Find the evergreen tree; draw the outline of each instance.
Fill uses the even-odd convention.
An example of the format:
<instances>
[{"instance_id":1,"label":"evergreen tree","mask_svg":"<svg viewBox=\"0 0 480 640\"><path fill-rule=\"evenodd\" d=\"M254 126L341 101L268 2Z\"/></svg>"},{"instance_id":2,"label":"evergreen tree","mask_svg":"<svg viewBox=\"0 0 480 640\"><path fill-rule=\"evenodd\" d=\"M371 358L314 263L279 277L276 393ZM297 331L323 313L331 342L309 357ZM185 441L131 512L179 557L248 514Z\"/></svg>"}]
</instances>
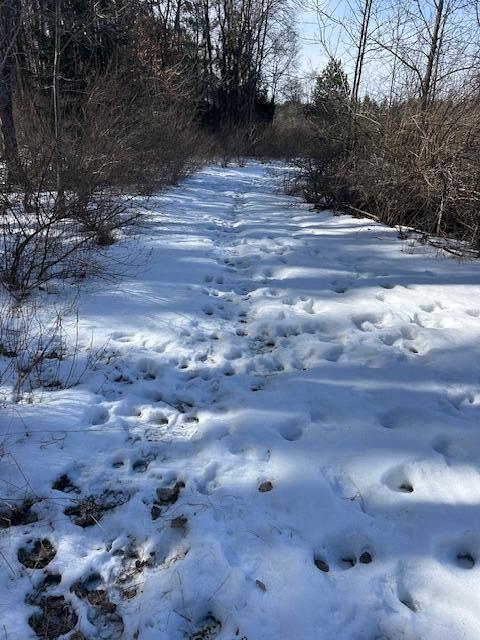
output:
<instances>
[{"instance_id":1,"label":"evergreen tree","mask_svg":"<svg viewBox=\"0 0 480 640\"><path fill-rule=\"evenodd\" d=\"M312 97L312 102L310 110L313 117L326 123L332 123L344 119L348 111L350 90L347 76L343 69L341 61L334 58L331 58L326 66L316 79Z\"/></svg>"}]
</instances>

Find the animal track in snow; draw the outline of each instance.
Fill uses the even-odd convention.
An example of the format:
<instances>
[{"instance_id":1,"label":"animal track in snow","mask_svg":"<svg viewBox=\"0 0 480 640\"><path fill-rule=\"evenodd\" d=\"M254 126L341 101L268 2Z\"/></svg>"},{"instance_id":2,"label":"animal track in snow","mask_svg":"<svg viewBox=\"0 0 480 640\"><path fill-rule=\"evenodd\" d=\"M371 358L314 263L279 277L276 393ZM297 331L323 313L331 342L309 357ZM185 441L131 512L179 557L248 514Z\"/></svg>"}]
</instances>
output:
<instances>
[{"instance_id":1,"label":"animal track in snow","mask_svg":"<svg viewBox=\"0 0 480 640\"><path fill-rule=\"evenodd\" d=\"M379 417L379 421L382 426L387 429L395 429L405 427L420 427L421 425L430 424L434 421L434 417L427 411L423 411L419 408L415 407L407 407L401 406L383 412Z\"/></svg>"},{"instance_id":2,"label":"animal track in snow","mask_svg":"<svg viewBox=\"0 0 480 640\"><path fill-rule=\"evenodd\" d=\"M315 550L314 555L314 564L323 571L327 572L327 566L329 571L334 569L347 570L369 565L375 561L375 556L372 545L368 537L360 533L349 533L338 536L327 541Z\"/></svg>"},{"instance_id":3,"label":"animal track in snow","mask_svg":"<svg viewBox=\"0 0 480 640\"><path fill-rule=\"evenodd\" d=\"M369 332L373 331L382 327L385 317L383 314L367 313L365 314L359 314L352 317L352 321L358 329L364 332Z\"/></svg>"},{"instance_id":4,"label":"animal track in snow","mask_svg":"<svg viewBox=\"0 0 480 640\"><path fill-rule=\"evenodd\" d=\"M36 570L45 568L54 558L57 552L55 548L49 539L45 538L41 539L28 539L24 546L20 547L18 550L17 556L20 563L27 568Z\"/></svg>"},{"instance_id":5,"label":"animal track in snow","mask_svg":"<svg viewBox=\"0 0 480 640\"><path fill-rule=\"evenodd\" d=\"M108 421L110 417L109 412L105 407L99 406L90 411L90 421L92 425L96 426L104 424Z\"/></svg>"},{"instance_id":6,"label":"animal track in snow","mask_svg":"<svg viewBox=\"0 0 480 640\"><path fill-rule=\"evenodd\" d=\"M292 419L292 420L282 425L277 429L282 438L290 442L296 441L300 439L303 435L304 427L300 424Z\"/></svg>"},{"instance_id":7,"label":"animal track in snow","mask_svg":"<svg viewBox=\"0 0 480 640\"><path fill-rule=\"evenodd\" d=\"M461 411L467 409L471 409L480 407L480 394L472 391L457 390L453 390L448 393L448 400L450 403L456 410Z\"/></svg>"},{"instance_id":8,"label":"animal track in snow","mask_svg":"<svg viewBox=\"0 0 480 640\"><path fill-rule=\"evenodd\" d=\"M333 492L339 499L352 501L357 500L361 501L361 496L360 491L351 478L346 472L344 472L338 464L330 464L321 470L323 475Z\"/></svg>"},{"instance_id":9,"label":"animal track in snow","mask_svg":"<svg viewBox=\"0 0 480 640\"><path fill-rule=\"evenodd\" d=\"M322 355L323 359L329 362L337 362L344 353L344 348L341 346L334 346L328 348Z\"/></svg>"},{"instance_id":10,"label":"animal track in snow","mask_svg":"<svg viewBox=\"0 0 480 640\"><path fill-rule=\"evenodd\" d=\"M436 301L435 302L429 303L420 304L419 307L423 312L428 313L432 313L436 311L437 310L443 310L444 308L443 306L440 302Z\"/></svg>"},{"instance_id":11,"label":"animal track in snow","mask_svg":"<svg viewBox=\"0 0 480 640\"><path fill-rule=\"evenodd\" d=\"M443 456L445 460L449 465L455 462L464 462L474 457L478 454L479 446L473 443L469 443L458 436L453 439L445 435L439 435L433 440L431 445L434 451Z\"/></svg>"},{"instance_id":12,"label":"animal track in snow","mask_svg":"<svg viewBox=\"0 0 480 640\"><path fill-rule=\"evenodd\" d=\"M440 561L446 563L456 570L478 570L480 558L480 538L474 533L467 532L460 536L456 539L444 540L439 546L437 550L437 556Z\"/></svg>"},{"instance_id":13,"label":"animal track in snow","mask_svg":"<svg viewBox=\"0 0 480 640\"><path fill-rule=\"evenodd\" d=\"M235 375L235 369L230 365L228 364L224 366L222 370L224 376L230 377Z\"/></svg>"},{"instance_id":14,"label":"animal track in snow","mask_svg":"<svg viewBox=\"0 0 480 640\"><path fill-rule=\"evenodd\" d=\"M95 573L89 575L83 580L78 581L72 585L71 590L79 599L87 601L87 620L96 630L98 637L107 637L111 640L119 640L124 637L124 625L123 620L116 609L116 605L110 601L107 587L99 574Z\"/></svg>"},{"instance_id":15,"label":"animal track in snow","mask_svg":"<svg viewBox=\"0 0 480 640\"><path fill-rule=\"evenodd\" d=\"M331 289L334 293L341 294L346 293L346 292L352 284L352 280L348 279L338 279L340 280L335 280L331 281L330 285Z\"/></svg>"},{"instance_id":16,"label":"animal track in snow","mask_svg":"<svg viewBox=\"0 0 480 640\"><path fill-rule=\"evenodd\" d=\"M146 472L151 462L155 460L155 454L150 454L141 458L137 458L132 464L132 471L135 473L142 473Z\"/></svg>"},{"instance_id":17,"label":"animal track in snow","mask_svg":"<svg viewBox=\"0 0 480 640\"><path fill-rule=\"evenodd\" d=\"M215 640L221 632L222 626L221 622L209 612L204 618L195 625L195 630L190 633L186 639L187 640Z\"/></svg>"},{"instance_id":18,"label":"animal track in snow","mask_svg":"<svg viewBox=\"0 0 480 640\"><path fill-rule=\"evenodd\" d=\"M209 495L215 491L218 488L219 484L217 480L218 466L217 462L210 462L205 468L201 477L195 480L196 489L200 493L204 495Z\"/></svg>"},{"instance_id":19,"label":"animal track in snow","mask_svg":"<svg viewBox=\"0 0 480 640\"><path fill-rule=\"evenodd\" d=\"M413 483L410 479L408 473L404 467L400 466L384 475L383 481L390 490L397 492L409 494L414 493L414 488Z\"/></svg>"},{"instance_id":20,"label":"animal track in snow","mask_svg":"<svg viewBox=\"0 0 480 640\"><path fill-rule=\"evenodd\" d=\"M130 495L124 491L110 489L106 489L99 495L90 495L78 500L71 506L67 507L64 511L65 515L71 517L74 523L83 528L89 527L98 524L104 513L124 504L130 499Z\"/></svg>"}]
</instances>

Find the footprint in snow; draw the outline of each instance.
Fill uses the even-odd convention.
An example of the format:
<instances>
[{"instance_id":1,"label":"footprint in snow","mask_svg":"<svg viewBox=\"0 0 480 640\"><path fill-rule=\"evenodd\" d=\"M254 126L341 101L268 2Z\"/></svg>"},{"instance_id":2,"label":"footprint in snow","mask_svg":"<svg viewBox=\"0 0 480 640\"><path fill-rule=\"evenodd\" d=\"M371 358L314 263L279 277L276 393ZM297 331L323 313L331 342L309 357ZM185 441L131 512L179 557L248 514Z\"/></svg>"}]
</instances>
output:
<instances>
[{"instance_id":1,"label":"footprint in snow","mask_svg":"<svg viewBox=\"0 0 480 640\"><path fill-rule=\"evenodd\" d=\"M378 416L379 422L385 429L394 429L406 427L419 427L427 424L431 424L433 419L429 413L417 407L399 407L385 411Z\"/></svg>"},{"instance_id":2,"label":"footprint in snow","mask_svg":"<svg viewBox=\"0 0 480 640\"><path fill-rule=\"evenodd\" d=\"M71 590L79 599L86 601L87 605L87 616L88 622L96 628L99 637L106 638L113 640L119 640L124 637L124 625L122 617L117 613L115 604L110 601L107 586L103 581L99 574L93 573L82 580L78 581L72 585Z\"/></svg>"},{"instance_id":3,"label":"footprint in snow","mask_svg":"<svg viewBox=\"0 0 480 640\"><path fill-rule=\"evenodd\" d=\"M344 352L344 348L340 346L335 346L337 347L332 347L326 350L322 355L323 359L329 362L338 362L338 361L343 354Z\"/></svg>"},{"instance_id":4,"label":"footprint in snow","mask_svg":"<svg viewBox=\"0 0 480 640\"><path fill-rule=\"evenodd\" d=\"M466 533L457 539L446 540L438 547L437 554L439 560L448 564L453 568L457 570L470 570L477 569L480 565L480 542L478 536L473 533Z\"/></svg>"},{"instance_id":5,"label":"footprint in snow","mask_svg":"<svg viewBox=\"0 0 480 640\"><path fill-rule=\"evenodd\" d=\"M56 549L48 538L42 538L44 539L27 540L25 545L19 548L17 556L20 563L27 568L36 570L45 568L54 558L56 554Z\"/></svg>"},{"instance_id":6,"label":"footprint in snow","mask_svg":"<svg viewBox=\"0 0 480 640\"><path fill-rule=\"evenodd\" d=\"M250 388L252 392L257 392L263 390L265 386L266 382L262 379L255 379L251 384Z\"/></svg>"},{"instance_id":7,"label":"footprint in snow","mask_svg":"<svg viewBox=\"0 0 480 640\"><path fill-rule=\"evenodd\" d=\"M434 451L443 456L448 466L451 465L455 460L463 462L473 458L475 455L475 449L472 443L470 444L458 438L452 439L446 436L438 436L433 440L431 445Z\"/></svg>"},{"instance_id":8,"label":"footprint in snow","mask_svg":"<svg viewBox=\"0 0 480 640\"><path fill-rule=\"evenodd\" d=\"M409 473L404 466L400 466L386 473L383 477L383 482L391 491L409 494L414 493L414 485Z\"/></svg>"},{"instance_id":9,"label":"footprint in snow","mask_svg":"<svg viewBox=\"0 0 480 640\"><path fill-rule=\"evenodd\" d=\"M448 400L453 407L457 410L460 411L471 408L477 408L480 403L480 396L470 392L459 391L461 392L454 392L448 394Z\"/></svg>"},{"instance_id":10,"label":"footprint in snow","mask_svg":"<svg viewBox=\"0 0 480 640\"><path fill-rule=\"evenodd\" d=\"M60 491L64 493L80 493L80 489L78 487L73 481L68 474L64 473L57 477L57 479L53 482L52 487L53 490Z\"/></svg>"},{"instance_id":11,"label":"footprint in snow","mask_svg":"<svg viewBox=\"0 0 480 640\"><path fill-rule=\"evenodd\" d=\"M222 627L222 623L209 612L204 619L196 625L196 629L188 635L187 640L215 640L220 634Z\"/></svg>"},{"instance_id":12,"label":"footprint in snow","mask_svg":"<svg viewBox=\"0 0 480 640\"><path fill-rule=\"evenodd\" d=\"M84 528L96 525L106 512L126 503L130 499L130 495L125 491L109 489L105 489L101 495L91 495L75 501L74 505L67 507L64 511L65 515L69 516L77 526Z\"/></svg>"},{"instance_id":13,"label":"footprint in snow","mask_svg":"<svg viewBox=\"0 0 480 640\"><path fill-rule=\"evenodd\" d=\"M354 325L360 330L364 332L371 332L377 329L382 327L384 319L384 315L382 314L366 313L368 314L364 314L354 315L352 318Z\"/></svg>"},{"instance_id":14,"label":"footprint in snow","mask_svg":"<svg viewBox=\"0 0 480 640\"><path fill-rule=\"evenodd\" d=\"M477 561L475 556L471 552L467 550L461 550L456 553L455 557L456 565L464 569L471 569L475 566Z\"/></svg>"},{"instance_id":15,"label":"footprint in snow","mask_svg":"<svg viewBox=\"0 0 480 640\"><path fill-rule=\"evenodd\" d=\"M437 307L436 306L436 305L432 303L427 303L429 304L422 304L418 307L424 312L427 313L431 313L435 311Z\"/></svg>"},{"instance_id":16,"label":"footprint in snow","mask_svg":"<svg viewBox=\"0 0 480 640\"><path fill-rule=\"evenodd\" d=\"M331 464L321 469L322 474L333 492L337 497L343 500L354 501L358 501L362 509L362 498L360 490L349 475L335 464Z\"/></svg>"},{"instance_id":17,"label":"footprint in snow","mask_svg":"<svg viewBox=\"0 0 480 640\"><path fill-rule=\"evenodd\" d=\"M156 456L154 454L150 454L144 457L136 459L132 464L132 471L135 473L145 473L148 469L149 465L154 461Z\"/></svg>"},{"instance_id":18,"label":"footprint in snow","mask_svg":"<svg viewBox=\"0 0 480 640\"><path fill-rule=\"evenodd\" d=\"M134 405L132 406L129 402L125 401L120 401L114 409L113 414L116 416L127 417L142 417L142 408Z\"/></svg>"},{"instance_id":19,"label":"footprint in snow","mask_svg":"<svg viewBox=\"0 0 480 640\"><path fill-rule=\"evenodd\" d=\"M313 557L313 562L317 569L325 573L327 573L334 569L347 570L371 564L376 559L369 540L365 535L354 533L341 538L344 539L334 539L329 543L321 545L314 550Z\"/></svg>"},{"instance_id":20,"label":"footprint in snow","mask_svg":"<svg viewBox=\"0 0 480 640\"><path fill-rule=\"evenodd\" d=\"M96 426L104 424L109 420L109 411L104 407L96 407L91 411L90 416L90 421L92 425Z\"/></svg>"},{"instance_id":21,"label":"footprint in snow","mask_svg":"<svg viewBox=\"0 0 480 640\"><path fill-rule=\"evenodd\" d=\"M223 375L229 377L234 376L235 374L235 370L232 366L228 365L227 365L223 367Z\"/></svg>"},{"instance_id":22,"label":"footprint in snow","mask_svg":"<svg viewBox=\"0 0 480 640\"><path fill-rule=\"evenodd\" d=\"M242 358L243 354L242 349L232 348L224 354L225 359L231 361L236 360Z\"/></svg>"},{"instance_id":23,"label":"footprint in snow","mask_svg":"<svg viewBox=\"0 0 480 640\"><path fill-rule=\"evenodd\" d=\"M281 436L281 437L287 441L292 442L299 440L302 436L304 431L304 426L292 420L291 422L286 423L278 428L278 432Z\"/></svg>"},{"instance_id":24,"label":"footprint in snow","mask_svg":"<svg viewBox=\"0 0 480 640\"><path fill-rule=\"evenodd\" d=\"M30 605L35 606L36 610L28 619L28 623L35 633L38 638L51 638L66 637L66 634L73 630L77 624L78 620L78 616L70 603L62 595L50 594L48 592L51 587L54 588L61 582L62 578L61 574L52 574L48 573L40 585L35 591L26 598L26 602Z\"/></svg>"},{"instance_id":25,"label":"footprint in snow","mask_svg":"<svg viewBox=\"0 0 480 640\"><path fill-rule=\"evenodd\" d=\"M341 294L345 293L348 290L352 283L351 280L335 280L330 283L331 289L334 293Z\"/></svg>"},{"instance_id":26,"label":"footprint in snow","mask_svg":"<svg viewBox=\"0 0 480 640\"><path fill-rule=\"evenodd\" d=\"M397 331L388 332L384 333L379 336L380 341L386 346L391 347L398 343L401 339L401 333Z\"/></svg>"},{"instance_id":27,"label":"footprint in snow","mask_svg":"<svg viewBox=\"0 0 480 640\"><path fill-rule=\"evenodd\" d=\"M210 495L220 486L217 480L218 464L213 462L206 466L201 477L195 481L197 491L203 495Z\"/></svg>"}]
</instances>

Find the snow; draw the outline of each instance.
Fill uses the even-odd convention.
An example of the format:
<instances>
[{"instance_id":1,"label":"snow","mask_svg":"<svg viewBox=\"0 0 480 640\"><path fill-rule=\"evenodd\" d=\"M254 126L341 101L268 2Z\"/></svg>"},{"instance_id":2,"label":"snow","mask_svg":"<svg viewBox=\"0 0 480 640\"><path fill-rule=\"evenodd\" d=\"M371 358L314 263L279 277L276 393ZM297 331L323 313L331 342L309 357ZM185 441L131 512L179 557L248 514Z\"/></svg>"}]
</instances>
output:
<instances>
[{"instance_id":1,"label":"snow","mask_svg":"<svg viewBox=\"0 0 480 640\"><path fill-rule=\"evenodd\" d=\"M5 409L2 416L1 496L13 502L32 496L37 522L0 529L0 626L9 640L35 638L27 619L39 608L31 600L47 572L62 577L44 593L63 596L79 616L76 627L86 638L252 640L420 640L478 639L480 620L480 441L477 434L480 403L480 289L477 262L460 262L415 243L399 240L395 230L366 220L311 211L300 199L281 194L277 180L267 166L252 162L245 167L208 167L179 186L138 205L150 219L142 234L109 251L138 254L138 263L117 283L93 282L81 299L79 345L105 350L91 373L72 389L37 393L33 403ZM17 560L18 549L35 539L50 539L57 553L45 569L27 569ZM85 496L94 496L105 506L85 528L76 524L71 511ZM100 607L74 585L90 578L108 594L109 607ZM79 492L51 488L64 473Z\"/></svg>"}]
</instances>

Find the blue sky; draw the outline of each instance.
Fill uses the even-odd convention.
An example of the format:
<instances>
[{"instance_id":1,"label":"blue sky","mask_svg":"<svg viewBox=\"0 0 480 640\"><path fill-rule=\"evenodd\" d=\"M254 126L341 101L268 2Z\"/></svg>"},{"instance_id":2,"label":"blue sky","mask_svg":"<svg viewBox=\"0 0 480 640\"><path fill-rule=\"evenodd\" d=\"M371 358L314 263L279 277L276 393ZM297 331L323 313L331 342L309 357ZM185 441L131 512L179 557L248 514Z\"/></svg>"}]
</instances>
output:
<instances>
[{"instance_id":1,"label":"blue sky","mask_svg":"<svg viewBox=\"0 0 480 640\"><path fill-rule=\"evenodd\" d=\"M298 18L297 26L299 38L299 47L300 51L299 60L300 66L302 71L308 73L312 70L318 70L323 67L326 61L326 57L321 47L316 40L318 36L318 28L315 11L300 11Z\"/></svg>"}]
</instances>

